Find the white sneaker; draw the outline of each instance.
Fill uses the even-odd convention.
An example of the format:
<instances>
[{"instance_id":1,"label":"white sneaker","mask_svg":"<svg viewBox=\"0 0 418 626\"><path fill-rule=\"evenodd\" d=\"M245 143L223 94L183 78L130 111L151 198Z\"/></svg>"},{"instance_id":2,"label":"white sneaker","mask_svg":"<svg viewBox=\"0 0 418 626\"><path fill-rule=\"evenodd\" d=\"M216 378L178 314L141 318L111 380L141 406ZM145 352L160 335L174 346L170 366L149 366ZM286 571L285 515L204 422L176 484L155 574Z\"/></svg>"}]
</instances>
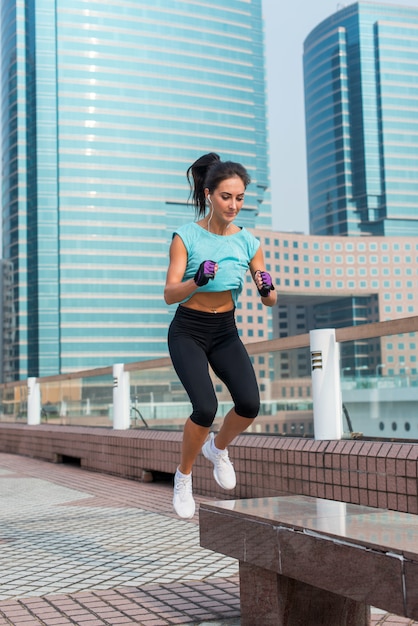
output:
<instances>
[{"instance_id":1,"label":"white sneaker","mask_svg":"<svg viewBox=\"0 0 418 626\"><path fill-rule=\"evenodd\" d=\"M174 479L174 484L173 507L178 516L185 519L189 519L193 517L195 512L195 503L192 492L192 474L184 475L177 469Z\"/></svg>"},{"instance_id":2,"label":"white sneaker","mask_svg":"<svg viewBox=\"0 0 418 626\"><path fill-rule=\"evenodd\" d=\"M227 449L223 450L218 450L214 448L214 433L212 432L202 448L203 455L214 464L213 474L216 481L221 488L228 490L234 489L236 485L236 477L234 469L229 457Z\"/></svg>"}]
</instances>

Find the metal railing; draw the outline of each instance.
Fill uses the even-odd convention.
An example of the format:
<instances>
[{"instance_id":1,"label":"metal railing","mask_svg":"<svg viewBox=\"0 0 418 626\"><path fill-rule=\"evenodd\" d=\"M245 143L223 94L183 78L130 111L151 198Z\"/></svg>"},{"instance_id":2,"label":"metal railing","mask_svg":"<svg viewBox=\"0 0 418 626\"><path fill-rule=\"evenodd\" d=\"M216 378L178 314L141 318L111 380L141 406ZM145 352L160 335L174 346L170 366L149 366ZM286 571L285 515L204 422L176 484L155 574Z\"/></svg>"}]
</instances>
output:
<instances>
[{"instance_id":1,"label":"metal railing","mask_svg":"<svg viewBox=\"0 0 418 626\"><path fill-rule=\"evenodd\" d=\"M98 425L119 428L139 427L160 428L181 428L190 411L189 401L176 376L169 357L112 365L100 368L0 384L0 420L6 422L27 422L34 425L46 420L50 424ZM390 409L389 396L392 389L403 389L398 399L404 409L415 409L418 390L418 373L414 364L417 353L414 334L418 331L418 316L337 329L334 337L341 350L338 384L342 391L341 414L336 417L342 420L349 415L350 431L365 432L365 414L374 429L373 435L385 435L390 427L395 430L393 412L387 419L383 413ZM261 412L251 432L314 436L313 418L314 410L313 395L312 336L312 332L299 335L246 344L247 350L254 363L261 390ZM227 390L214 376L214 381L219 399L219 420L232 406ZM418 438L418 418L412 423L412 416L405 424L405 434L414 439ZM391 355L388 346L393 343L400 344L401 340L408 344L402 355L394 350ZM122 406L123 420L118 407ZM361 404L368 404L367 412Z\"/></svg>"}]
</instances>

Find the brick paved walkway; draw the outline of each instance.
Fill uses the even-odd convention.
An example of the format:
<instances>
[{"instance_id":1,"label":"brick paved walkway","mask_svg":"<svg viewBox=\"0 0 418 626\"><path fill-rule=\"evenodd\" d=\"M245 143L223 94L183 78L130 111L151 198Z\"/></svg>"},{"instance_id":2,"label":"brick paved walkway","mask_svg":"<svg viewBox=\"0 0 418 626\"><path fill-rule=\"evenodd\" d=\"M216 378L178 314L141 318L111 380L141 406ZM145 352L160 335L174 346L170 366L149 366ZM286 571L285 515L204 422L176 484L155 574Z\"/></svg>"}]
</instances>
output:
<instances>
[{"instance_id":1,"label":"brick paved walkway","mask_svg":"<svg viewBox=\"0 0 418 626\"><path fill-rule=\"evenodd\" d=\"M192 521L183 521L174 516L171 506L171 485L164 483L142 483L87 471L68 465L56 465L13 455L0 454L0 494L2 505L0 509L0 626L56 626L73 625L86 626L138 624L142 626L193 625L239 626L239 593L236 561L199 547L198 512ZM374 611L372 626L418 624L409 620Z\"/></svg>"}]
</instances>

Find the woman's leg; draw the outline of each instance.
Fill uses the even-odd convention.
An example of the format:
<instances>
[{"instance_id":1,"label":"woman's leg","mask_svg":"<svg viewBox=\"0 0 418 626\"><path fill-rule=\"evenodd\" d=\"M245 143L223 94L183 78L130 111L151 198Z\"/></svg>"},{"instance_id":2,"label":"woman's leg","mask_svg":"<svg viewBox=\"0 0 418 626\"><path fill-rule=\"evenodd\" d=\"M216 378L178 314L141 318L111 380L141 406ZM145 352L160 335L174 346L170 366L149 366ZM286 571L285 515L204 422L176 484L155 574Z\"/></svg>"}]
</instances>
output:
<instances>
[{"instance_id":1,"label":"woman's leg","mask_svg":"<svg viewBox=\"0 0 418 626\"><path fill-rule=\"evenodd\" d=\"M253 422L258 413L260 404L259 391L253 367L247 352L238 334L212 354L211 355L210 362L216 374L228 387L235 405L226 415L220 430L216 436L214 442L217 449L223 450L231 443L233 439L247 429Z\"/></svg>"},{"instance_id":2,"label":"woman's leg","mask_svg":"<svg viewBox=\"0 0 418 626\"><path fill-rule=\"evenodd\" d=\"M181 458L179 467L180 473L189 474L207 436L211 425L216 414L218 403L209 372L208 359L204 345L194 337L183 331L177 333L175 323L169 333L169 349L174 368L184 388L188 395L194 411L184 425Z\"/></svg>"},{"instance_id":3,"label":"woman's leg","mask_svg":"<svg viewBox=\"0 0 418 626\"><path fill-rule=\"evenodd\" d=\"M209 432L209 427L204 427L196 424L189 418L186 423L184 428L181 455L181 459L179 469L183 474L187 474L191 473L193 465L197 456L200 452Z\"/></svg>"},{"instance_id":4,"label":"woman's leg","mask_svg":"<svg viewBox=\"0 0 418 626\"><path fill-rule=\"evenodd\" d=\"M225 417L221 428L215 437L214 442L217 449L224 450L233 440L237 436L246 430L253 422L255 418L242 417L236 413L235 409L231 409Z\"/></svg>"}]
</instances>

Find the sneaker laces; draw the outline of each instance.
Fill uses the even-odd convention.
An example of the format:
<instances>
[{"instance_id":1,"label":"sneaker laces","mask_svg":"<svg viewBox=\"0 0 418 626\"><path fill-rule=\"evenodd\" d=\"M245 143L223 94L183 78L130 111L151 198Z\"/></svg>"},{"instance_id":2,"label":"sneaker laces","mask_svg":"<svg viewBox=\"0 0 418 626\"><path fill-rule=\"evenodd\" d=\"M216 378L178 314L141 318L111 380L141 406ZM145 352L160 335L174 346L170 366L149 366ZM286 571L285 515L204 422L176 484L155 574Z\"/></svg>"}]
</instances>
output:
<instances>
[{"instance_id":1,"label":"sneaker laces","mask_svg":"<svg viewBox=\"0 0 418 626\"><path fill-rule=\"evenodd\" d=\"M192 495L192 481L187 477L183 477L177 476L175 484L175 493L179 496L181 500L186 500L187 496Z\"/></svg>"},{"instance_id":2,"label":"sneaker laces","mask_svg":"<svg viewBox=\"0 0 418 626\"><path fill-rule=\"evenodd\" d=\"M223 463L224 464L229 467L232 463L229 458L228 449L223 449L225 450L220 450L216 451L215 455L215 463L220 469Z\"/></svg>"}]
</instances>

